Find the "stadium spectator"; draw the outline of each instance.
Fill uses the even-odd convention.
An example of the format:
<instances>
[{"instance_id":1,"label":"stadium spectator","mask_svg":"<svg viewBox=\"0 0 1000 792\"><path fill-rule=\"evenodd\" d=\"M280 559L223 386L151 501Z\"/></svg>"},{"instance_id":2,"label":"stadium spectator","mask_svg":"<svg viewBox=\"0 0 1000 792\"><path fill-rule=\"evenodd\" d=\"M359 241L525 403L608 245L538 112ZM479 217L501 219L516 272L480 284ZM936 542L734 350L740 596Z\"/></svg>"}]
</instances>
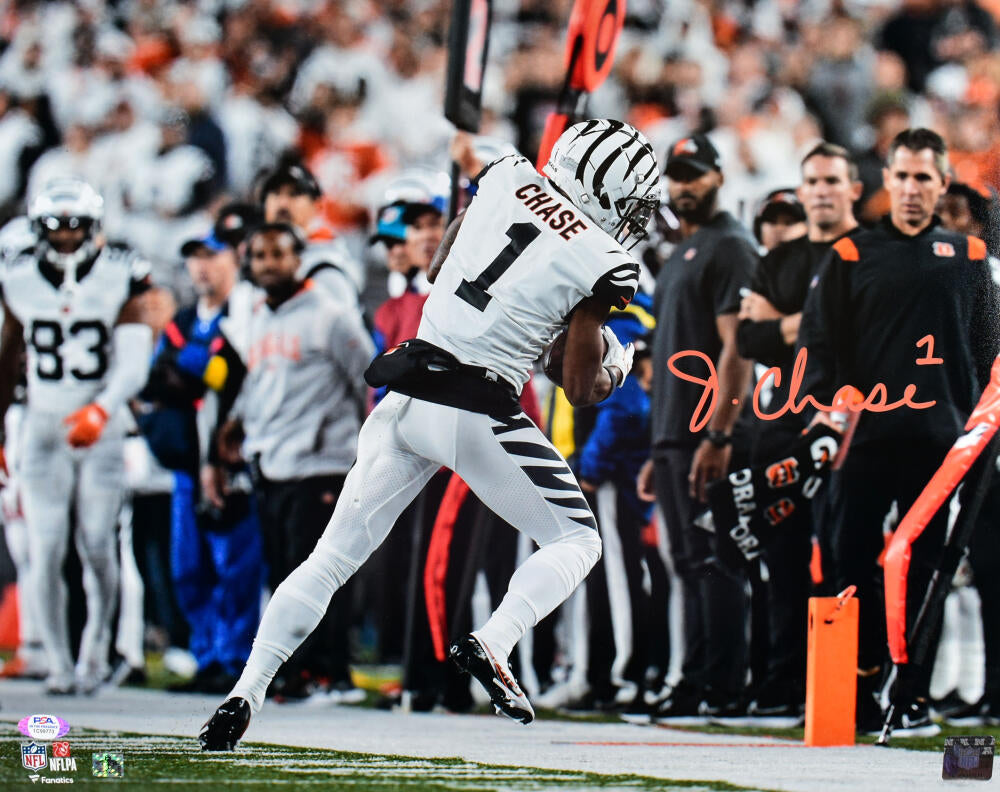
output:
<instances>
[{"instance_id":1,"label":"stadium spectator","mask_svg":"<svg viewBox=\"0 0 1000 792\"><path fill-rule=\"evenodd\" d=\"M230 313L230 300L242 296L236 291L239 267L235 251L211 234L185 241L180 250L199 300L181 309L167 326L156 348L147 385L139 396L153 408L139 413L138 421L159 462L174 472L170 558L174 594L190 627L190 650L198 665L195 677L174 689L186 692L219 692L227 689L248 654L259 615L260 590L263 582L260 529L246 471L232 484L220 503L209 503L202 492L198 474L204 462L197 424L198 406L217 375L208 365L220 340L221 324Z\"/></svg>"},{"instance_id":2,"label":"stadium spectator","mask_svg":"<svg viewBox=\"0 0 1000 792\"><path fill-rule=\"evenodd\" d=\"M222 370L220 419L229 417L219 431L218 447L222 461L232 463L244 457L253 468L271 592L310 554L327 524L354 459L364 399L363 372L372 358L373 346L356 313L339 304L299 275L305 243L291 224L267 222L252 233L247 242L253 280L267 295L253 309L246 355L225 343L213 363ZM334 703L360 700L349 675L348 600L342 599L288 666L274 692L288 698L317 697ZM221 508L225 477L220 466L202 476L207 499Z\"/></svg>"},{"instance_id":3,"label":"stadium spectator","mask_svg":"<svg viewBox=\"0 0 1000 792\"><path fill-rule=\"evenodd\" d=\"M768 253L781 244L804 236L807 232L805 212L799 199L793 189L787 188L773 191L767 195L760 205L754 219L753 227L754 237Z\"/></svg>"},{"instance_id":4,"label":"stadium spectator","mask_svg":"<svg viewBox=\"0 0 1000 792\"><path fill-rule=\"evenodd\" d=\"M298 228L305 240L305 247L301 255L303 270L300 274L302 280L310 279L338 303L358 312L359 295L365 281L365 275L361 266L339 239L322 212L322 191L312 173L294 158L283 158L274 169L265 175L259 192L265 221L269 223L289 223Z\"/></svg>"}]
</instances>

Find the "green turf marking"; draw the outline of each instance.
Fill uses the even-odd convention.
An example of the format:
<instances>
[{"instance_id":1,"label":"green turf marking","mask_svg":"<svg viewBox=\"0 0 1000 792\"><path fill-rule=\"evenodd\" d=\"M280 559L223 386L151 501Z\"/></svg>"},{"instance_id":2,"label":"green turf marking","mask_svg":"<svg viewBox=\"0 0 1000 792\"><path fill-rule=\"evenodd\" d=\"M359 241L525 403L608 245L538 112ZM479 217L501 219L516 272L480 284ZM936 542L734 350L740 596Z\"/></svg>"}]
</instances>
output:
<instances>
[{"instance_id":1,"label":"green turf marking","mask_svg":"<svg viewBox=\"0 0 1000 792\"><path fill-rule=\"evenodd\" d=\"M249 743L230 754L202 754L194 739L95 731L75 728L67 738L77 765L77 773L52 773L49 768L38 772L38 776L72 776L75 786L94 783L108 789L138 789L160 788L173 790L261 790L266 784L282 789L315 788L353 792L583 792L597 789L606 792L644 792L648 790L696 792L737 792L749 788L721 782L667 780L631 775L608 776L590 773L488 765L453 758L429 759L399 756L350 753ZM29 741L5 723L0 734L0 789L64 789L70 786L30 782L29 772L21 766L20 744ZM125 779L117 780L92 777L91 753L116 750L124 754Z\"/></svg>"}]
</instances>

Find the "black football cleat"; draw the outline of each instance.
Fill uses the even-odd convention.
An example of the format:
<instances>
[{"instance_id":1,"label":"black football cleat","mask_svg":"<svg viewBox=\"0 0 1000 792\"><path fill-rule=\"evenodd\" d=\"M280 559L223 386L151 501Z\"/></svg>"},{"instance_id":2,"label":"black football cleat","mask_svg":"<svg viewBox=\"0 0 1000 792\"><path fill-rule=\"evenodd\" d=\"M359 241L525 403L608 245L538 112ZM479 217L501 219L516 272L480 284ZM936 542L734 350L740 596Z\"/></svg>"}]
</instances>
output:
<instances>
[{"instance_id":1,"label":"black football cleat","mask_svg":"<svg viewBox=\"0 0 1000 792\"><path fill-rule=\"evenodd\" d=\"M528 699L507 667L506 663L500 663L481 640L470 634L460 640L450 648L450 657L461 670L472 675L483 687L490 696L496 712L526 725L534 719L534 711Z\"/></svg>"},{"instance_id":2,"label":"black football cleat","mask_svg":"<svg viewBox=\"0 0 1000 792\"><path fill-rule=\"evenodd\" d=\"M232 751L248 727L251 717L251 709L248 701L239 697L233 697L224 702L204 725L198 737L203 751Z\"/></svg>"}]
</instances>

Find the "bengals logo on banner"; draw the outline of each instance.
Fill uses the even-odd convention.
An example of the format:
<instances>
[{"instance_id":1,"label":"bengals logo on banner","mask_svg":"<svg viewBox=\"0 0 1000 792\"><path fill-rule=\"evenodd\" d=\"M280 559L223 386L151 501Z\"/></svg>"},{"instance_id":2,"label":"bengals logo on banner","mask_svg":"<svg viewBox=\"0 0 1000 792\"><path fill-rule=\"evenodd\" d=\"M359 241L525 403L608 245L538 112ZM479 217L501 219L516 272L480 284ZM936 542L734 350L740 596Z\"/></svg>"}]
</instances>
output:
<instances>
[{"instance_id":1,"label":"bengals logo on banner","mask_svg":"<svg viewBox=\"0 0 1000 792\"><path fill-rule=\"evenodd\" d=\"M798 482L800 478L798 460L794 457L788 457L770 465L765 469L765 474L768 485L771 489L775 489L785 487Z\"/></svg>"},{"instance_id":2,"label":"bengals logo on banner","mask_svg":"<svg viewBox=\"0 0 1000 792\"><path fill-rule=\"evenodd\" d=\"M764 513L766 518L771 526L776 526L790 516L795 510L795 505L789 498L782 498L782 499L766 508Z\"/></svg>"}]
</instances>

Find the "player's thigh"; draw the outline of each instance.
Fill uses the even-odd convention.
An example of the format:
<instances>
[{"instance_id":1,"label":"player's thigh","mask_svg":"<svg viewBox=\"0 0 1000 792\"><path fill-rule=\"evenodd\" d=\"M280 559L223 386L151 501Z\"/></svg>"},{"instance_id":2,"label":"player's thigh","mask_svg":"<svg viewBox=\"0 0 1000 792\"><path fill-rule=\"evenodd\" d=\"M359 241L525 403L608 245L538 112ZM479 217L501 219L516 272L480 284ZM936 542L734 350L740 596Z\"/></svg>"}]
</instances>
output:
<instances>
[{"instance_id":1,"label":"player's thigh","mask_svg":"<svg viewBox=\"0 0 1000 792\"><path fill-rule=\"evenodd\" d=\"M59 415L28 412L22 432L22 456L19 468L23 509L29 529L36 541L55 535L61 540L68 533L70 504L72 499L74 478L72 450L66 442Z\"/></svg>"},{"instance_id":2,"label":"player's thigh","mask_svg":"<svg viewBox=\"0 0 1000 792\"><path fill-rule=\"evenodd\" d=\"M456 435L455 470L485 505L517 529L525 533L541 546L582 530L596 530L596 522L574 475L564 459L539 429L523 414L503 419L458 410L459 416Z\"/></svg>"},{"instance_id":3,"label":"player's thigh","mask_svg":"<svg viewBox=\"0 0 1000 792\"><path fill-rule=\"evenodd\" d=\"M107 431L118 427L109 426L99 442L80 452L78 457L75 508L78 530L82 529L84 541L90 544L111 541L114 535L125 487L123 437L119 431Z\"/></svg>"},{"instance_id":4,"label":"player's thigh","mask_svg":"<svg viewBox=\"0 0 1000 792\"><path fill-rule=\"evenodd\" d=\"M363 561L385 538L400 514L416 496L440 465L411 448L404 440L399 430L399 420L405 415L411 400L396 393L389 393L369 416L359 433L356 463L348 474L332 517L318 546L335 552L355 562Z\"/></svg>"}]
</instances>

